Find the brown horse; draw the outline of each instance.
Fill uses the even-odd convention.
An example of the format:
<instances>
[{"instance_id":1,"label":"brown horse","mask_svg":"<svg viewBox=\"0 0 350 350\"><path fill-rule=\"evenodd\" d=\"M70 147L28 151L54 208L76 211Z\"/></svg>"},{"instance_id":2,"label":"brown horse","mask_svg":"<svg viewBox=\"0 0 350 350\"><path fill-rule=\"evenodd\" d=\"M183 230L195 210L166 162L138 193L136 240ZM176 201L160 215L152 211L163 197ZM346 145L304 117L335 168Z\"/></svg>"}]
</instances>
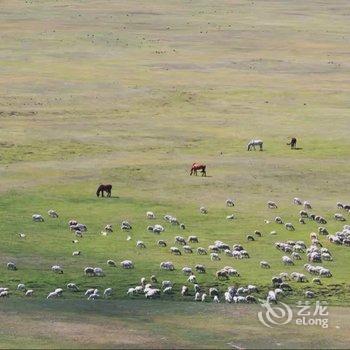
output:
<instances>
[{"instance_id":1,"label":"brown horse","mask_svg":"<svg viewBox=\"0 0 350 350\"><path fill-rule=\"evenodd\" d=\"M98 198L101 192L103 198L104 196L104 192L108 193L107 194L107 197L111 197L111 195L112 185L110 184L105 185L101 184L98 188L96 194Z\"/></svg>"},{"instance_id":2,"label":"brown horse","mask_svg":"<svg viewBox=\"0 0 350 350\"><path fill-rule=\"evenodd\" d=\"M191 168L190 175L195 174L193 175L197 176L197 171L200 170L201 170L202 176L206 176L206 165L198 163L193 163Z\"/></svg>"}]
</instances>

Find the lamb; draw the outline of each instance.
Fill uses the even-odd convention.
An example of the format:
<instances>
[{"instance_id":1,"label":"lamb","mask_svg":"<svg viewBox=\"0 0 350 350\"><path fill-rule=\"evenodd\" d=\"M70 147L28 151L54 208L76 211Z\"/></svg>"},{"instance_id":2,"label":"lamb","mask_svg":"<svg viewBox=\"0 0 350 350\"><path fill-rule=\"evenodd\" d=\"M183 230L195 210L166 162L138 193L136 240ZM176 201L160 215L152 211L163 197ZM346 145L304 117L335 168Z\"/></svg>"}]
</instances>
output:
<instances>
[{"instance_id":1,"label":"lamb","mask_svg":"<svg viewBox=\"0 0 350 350\"><path fill-rule=\"evenodd\" d=\"M111 233L113 232L113 228L111 224L107 224L104 229L106 232Z\"/></svg>"},{"instance_id":2,"label":"lamb","mask_svg":"<svg viewBox=\"0 0 350 350\"><path fill-rule=\"evenodd\" d=\"M227 199L226 202L226 206L231 207L232 207L236 204L234 204L234 200L232 199Z\"/></svg>"},{"instance_id":3,"label":"lamb","mask_svg":"<svg viewBox=\"0 0 350 350\"><path fill-rule=\"evenodd\" d=\"M285 228L290 231L294 231L295 229L292 223L285 223Z\"/></svg>"},{"instance_id":4,"label":"lamb","mask_svg":"<svg viewBox=\"0 0 350 350\"><path fill-rule=\"evenodd\" d=\"M81 251L73 251L72 256L77 256L81 255Z\"/></svg>"},{"instance_id":5,"label":"lamb","mask_svg":"<svg viewBox=\"0 0 350 350\"><path fill-rule=\"evenodd\" d=\"M26 289L26 288L25 284L21 283L20 282L17 286L17 290L21 291L25 291Z\"/></svg>"},{"instance_id":6,"label":"lamb","mask_svg":"<svg viewBox=\"0 0 350 350\"><path fill-rule=\"evenodd\" d=\"M146 246L144 242L140 240L138 242L137 240L136 247L142 249L146 248Z\"/></svg>"},{"instance_id":7,"label":"lamb","mask_svg":"<svg viewBox=\"0 0 350 350\"><path fill-rule=\"evenodd\" d=\"M84 274L88 276L95 276L94 268L92 267L85 267L84 270Z\"/></svg>"},{"instance_id":8,"label":"lamb","mask_svg":"<svg viewBox=\"0 0 350 350\"><path fill-rule=\"evenodd\" d=\"M105 276L103 269L99 267L95 267L93 270L94 272L94 276L102 277Z\"/></svg>"},{"instance_id":9,"label":"lamb","mask_svg":"<svg viewBox=\"0 0 350 350\"><path fill-rule=\"evenodd\" d=\"M18 233L19 238L25 239L24 238L27 236L23 233Z\"/></svg>"},{"instance_id":10,"label":"lamb","mask_svg":"<svg viewBox=\"0 0 350 350\"><path fill-rule=\"evenodd\" d=\"M191 247L187 245L185 245L184 247L183 245L184 252L187 253L193 253L193 251Z\"/></svg>"},{"instance_id":11,"label":"lamb","mask_svg":"<svg viewBox=\"0 0 350 350\"><path fill-rule=\"evenodd\" d=\"M207 251L206 249L202 247L198 247L197 250L197 254L202 255L207 255Z\"/></svg>"},{"instance_id":12,"label":"lamb","mask_svg":"<svg viewBox=\"0 0 350 350\"><path fill-rule=\"evenodd\" d=\"M160 264L160 268L166 270L172 271L176 269L175 268L173 264L174 263L167 261L169 262L161 262Z\"/></svg>"},{"instance_id":13,"label":"lamb","mask_svg":"<svg viewBox=\"0 0 350 350\"><path fill-rule=\"evenodd\" d=\"M63 268L62 270L61 266L57 265L53 265L51 268L52 271L59 274L63 274Z\"/></svg>"},{"instance_id":14,"label":"lamb","mask_svg":"<svg viewBox=\"0 0 350 350\"><path fill-rule=\"evenodd\" d=\"M99 294L94 292L95 293L93 293L88 296L88 300L95 300L101 297L100 296Z\"/></svg>"},{"instance_id":15,"label":"lamb","mask_svg":"<svg viewBox=\"0 0 350 350\"><path fill-rule=\"evenodd\" d=\"M300 198L295 197L293 200L293 204L298 205L302 205L302 202Z\"/></svg>"},{"instance_id":16,"label":"lamb","mask_svg":"<svg viewBox=\"0 0 350 350\"><path fill-rule=\"evenodd\" d=\"M228 271L224 270L220 270L216 272L216 277L219 279L223 278L224 279L229 279L229 276Z\"/></svg>"},{"instance_id":17,"label":"lamb","mask_svg":"<svg viewBox=\"0 0 350 350\"><path fill-rule=\"evenodd\" d=\"M199 292L197 292L196 294L195 292L195 296L194 300L196 301L200 301L201 300L201 296Z\"/></svg>"},{"instance_id":18,"label":"lamb","mask_svg":"<svg viewBox=\"0 0 350 350\"><path fill-rule=\"evenodd\" d=\"M165 241L163 240L158 240L157 245L161 247L166 247L167 245Z\"/></svg>"},{"instance_id":19,"label":"lamb","mask_svg":"<svg viewBox=\"0 0 350 350\"><path fill-rule=\"evenodd\" d=\"M67 289L73 292L78 292L79 290L79 289L76 284L72 283L68 283L67 285Z\"/></svg>"},{"instance_id":20,"label":"lamb","mask_svg":"<svg viewBox=\"0 0 350 350\"><path fill-rule=\"evenodd\" d=\"M47 299L56 298L60 297L58 296L60 295L55 292L50 292L47 297Z\"/></svg>"},{"instance_id":21,"label":"lamb","mask_svg":"<svg viewBox=\"0 0 350 350\"><path fill-rule=\"evenodd\" d=\"M155 219L156 218L154 213L151 211L147 211L146 216L148 219Z\"/></svg>"},{"instance_id":22,"label":"lamb","mask_svg":"<svg viewBox=\"0 0 350 350\"><path fill-rule=\"evenodd\" d=\"M195 268L196 272L201 273L206 273L206 269L204 265L198 264L194 266L196 267Z\"/></svg>"},{"instance_id":23,"label":"lamb","mask_svg":"<svg viewBox=\"0 0 350 350\"><path fill-rule=\"evenodd\" d=\"M175 247L171 247L170 250L171 254L177 255L181 255L182 254L179 248Z\"/></svg>"},{"instance_id":24,"label":"lamb","mask_svg":"<svg viewBox=\"0 0 350 350\"><path fill-rule=\"evenodd\" d=\"M210 256L211 260L214 261L219 261L221 260L220 256L216 253L211 253Z\"/></svg>"},{"instance_id":25,"label":"lamb","mask_svg":"<svg viewBox=\"0 0 350 350\"><path fill-rule=\"evenodd\" d=\"M55 211L51 209L51 210L48 211L48 215L52 218L58 218L59 217L57 213L56 211L55 213Z\"/></svg>"},{"instance_id":26,"label":"lamb","mask_svg":"<svg viewBox=\"0 0 350 350\"><path fill-rule=\"evenodd\" d=\"M293 260L289 257L287 256L283 256L282 259L283 264L286 265L294 265L294 264Z\"/></svg>"},{"instance_id":27,"label":"lamb","mask_svg":"<svg viewBox=\"0 0 350 350\"><path fill-rule=\"evenodd\" d=\"M268 303L274 302L273 303L277 304L277 297L274 291L270 290L268 293L267 300Z\"/></svg>"},{"instance_id":28,"label":"lamb","mask_svg":"<svg viewBox=\"0 0 350 350\"><path fill-rule=\"evenodd\" d=\"M129 288L126 294L129 296L131 295L135 295L136 293L135 288Z\"/></svg>"},{"instance_id":29,"label":"lamb","mask_svg":"<svg viewBox=\"0 0 350 350\"><path fill-rule=\"evenodd\" d=\"M13 262L8 262L7 265L7 269L10 270L16 271L17 269L17 267L15 263Z\"/></svg>"},{"instance_id":30,"label":"lamb","mask_svg":"<svg viewBox=\"0 0 350 350\"><path fill-rule=\"evenodd\" d=\"M203 293L201 299L202 302L205 302L206 300L207 294Z\"/></svg>"},{"instance_id":31,"label":"lamb","mask_svg":"<svg viewBox=\"0 0 350 350\"><path fill-rule=\"evenodd\" d=\"M108 260L107 261L107 265L111 267L117 267L117 265L115 261L110 259Z\"/></svg>"},{"instance_id":32,"label":"lamb","mask_svg":"<svg viewBox=\"0 0 350 350\"><path fill-rule=\"evenodd\" d=\"M130 260L125 260L120 263L120 264L122 268L127 269L133 269L134 267L134 265L132 261Z\"/></svg>"},{"instance_id":33,"label":"lamb","mask_svg":"<svg viewBox=\"0 0 350 350\"><path fill-rule=\"evenodd\" d=\"M227 218L225 219L230 220L234 220L235 219L234 214L232 214L225 217Z\"/></svg>"},{"instance_id":34,"label":"lamb","mask_svg":"<svg viewBox=\"0 0 350 350\"><path fill-rule=\"evenodd\" d=\"M204 207L200 207L200 213L203 214L207 214L208 212L208 210Z\"/></svg>"},{"instance_id":35,"label":"lamb","mask_svg":"<svg viewBox=\"0 0 350 350\"><path fill-rule=\"evenodd\" d=\"M213 302L218 303L220 303L220 301L217 295L214 295L213 300Z\"/></svg>"},{"instance_id":36,"label":"lamb","mask_svg":"<svg viewBox=\"0 0 350 350\"><path fill-rule=\"evenodd\" d=\"M271 209L276 209L278 208L276 203L272 201L268 201L267 204L268 208Z\"/></svg>"},{"instance_id":37,"label":"lamb","mask_svg":"<svg viewBox=\"0 0 350 350\"><path fill-rule=\"evenodd\" d=\"M84 294L86 296L88 296L94 293L95 291L95 289L94 288L90 288L89 290L88 288ZM96 288L96 294L98 294L98 290Z\"/></svg>"},{"instance_id":38,"label":"lamb","mask_svg":"<svg viewBox=\"0 0 350 350\"><path fill-rule=\"evenodd\" d=\"M260 261L260 267L263 268L269 269L271 267L269 263L265 261Z\"/></svg>"},{"instance_id":39,"label":"lamb","mask_svg":"<svg viewBox=\"0 0 350 350\"><path fill-rule=\"evenodd\" d=\"M187 242L190 243L199 243L197 236L189 236Z\"/></svg>"},{"instance_id":40,"label":"lamb","mask_svg":"<svg viewBox=\"0 0 350 350\"><path fill-rule=\"evenodd\" d=\"M33 214L32 216L32 220L36 222L44 222L44 217L43 219L42 215L38 214Z\"/></svg>"}]
</instances>

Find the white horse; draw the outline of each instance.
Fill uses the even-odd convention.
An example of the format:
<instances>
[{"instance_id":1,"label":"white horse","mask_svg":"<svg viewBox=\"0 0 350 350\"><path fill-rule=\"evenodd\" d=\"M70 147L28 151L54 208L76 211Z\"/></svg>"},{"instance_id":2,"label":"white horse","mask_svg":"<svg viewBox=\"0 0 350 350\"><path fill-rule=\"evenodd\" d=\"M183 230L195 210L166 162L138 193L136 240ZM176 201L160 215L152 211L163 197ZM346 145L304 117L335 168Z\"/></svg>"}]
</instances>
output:
<instances>
[{"instance_id":1,"label":"white horse","mask_svg":"<svg viewBox=\"0 0 350 350\"><path fill-rule=\"evenodd\" d=\"M261 140L252 140L248 143L247 148L247 150L250 151L252 147L255 151L256 150L256 146L259 146L260 147L260 151L264 150L263 149L263 141Z\"/></svg>"}]
</instances>

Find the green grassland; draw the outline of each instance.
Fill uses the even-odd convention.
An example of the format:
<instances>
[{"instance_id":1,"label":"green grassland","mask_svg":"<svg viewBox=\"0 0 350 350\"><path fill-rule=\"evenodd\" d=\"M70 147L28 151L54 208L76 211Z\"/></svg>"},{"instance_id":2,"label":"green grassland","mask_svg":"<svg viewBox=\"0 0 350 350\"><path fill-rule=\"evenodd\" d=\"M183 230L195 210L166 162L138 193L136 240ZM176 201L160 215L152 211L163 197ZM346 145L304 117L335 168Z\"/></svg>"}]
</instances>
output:
<instances>
[{"instance_id":1,"label":"green grassland","mask_svg":"<svg viewBox=\"0 0 350 350\"><path fill-rule=\"evenodd\" d=\"M248 326L257 313L255 307L213 306L182 302L179 291L185 280L180 268L201 263L207 266L207 273L197 276L199 284L206 288L217 286L223 291L229 285L258 284L260 288L259 298L266 296L272 276L281 272L303 271L304 258L293 267L284 267L273 242L298 239L309 242L309 234L319 226L309 220L305 226L298 223L298 207L291 203L294 196L312 201L314 212L327 218L329 232L335 232L343 226L332 219L338 201L349 202L350 174L349 74L350 6L347 0L331 1L268 0L252 1L168 1L14 0L0 2L0 284L13 290L11 298L0 303L4 329L0 334L0 346L22 347L26 341L34 347L58 347L60 334L51 329L46 336L32 330L43 341L29 340L30 327L6 333L15 324L21 324L30 316L68 318L67 314L81 313L79 323L90 314L99 325L107 319L122 323L125 342L90 340L91 347L173 347L208 346L233 347L230 342L240 347L267 347L264 329L255 323L256 341L249 338L252 328L247 326L232 333L224 315L234 312L245 315L243 323ZM309 283L291 283L294 291L283 300L291 304L304 299L305 290L314 290L317 298L342 307L334 309L340 323L345 321L350 300L349 248L330 244L325 237L320 237L322 244L331 250L335 261L322 263L334 273L318 287ZM243 244L252 257L247 260L235 260L225 256L218 262L211 262L208 256L191 255L171 256L167 248L157 248L156 241L163 237L171 246L175 235L198 235L200 243L192 246L207 246L217 240ZM155 274L159 280L169 279L175 282L175 293L154 304L143 302L144 297L126 298L126 289ZM84 302L83 291L91 287L113 287L115 291L111 301L94 303ZM49 291L65 285L74 281L82 290L77 293L64 292L63 301L49 303L45 298ZM153 210L167 230L158 237L148 232L145 212ZM86 224L89 230L77 244L72 244L73 235L66 224L73 217ZM215 279L215 271L227 265L237 268L241 275L226 282ZM88 346L90 329L85 327L79 340L72 333L61 347ZM273 347L310 346L318 331L305 330L305 341L291 340L280 345L269 343ZM208 177L189 177L189 166L196 160L207 164ZM113 183L113 198L98 199L94 193L99 183ZM107 276L102 278L86 278L82 269L89 265L103 267ZM135 270L106 267L107 259L135 261ZM345 347L334 328L320 346ZM252 138L264 139L264 152L246 152L246 143ZM265 224L264 219L272 220L277 215L296 225L293 233L274 223ZM184 231L164 223L162 216L166 214L175 215L188 228ZM181 321L192 316L199 323L181 340ZM36 291L30 302L14 289L20 281ZM121 309L119 315L110 315L108 310L120 305L134 313L132 321ZM131 240L118 227L125 218L132 223ZM176 272L159 271L159 262L173 260ZM216 326L211 330L204 323L206 307L210 308ZM293 136L297 136L300 150L291 151L285 144ZM246 235L258 229L264 234L254 242L246 242ZM114 224L115 232L105 238L100 233L106 224ZM152 325L145 327L139 309L153 317ZM30 220L33 212L45 215L45 223L35 223ZM58 263L64 268L64 275L54 275L49 268ZM227 209L224 201L230 196L236 199L236 207ZM49 219L45 213L52 208L60 214L59 219ZM144 338L133 338L133 321L136 329L145 331ZM16 261L19 271L7 271L7 261ZM265 206L268 200L277 201L279 208L271 211ZM154 339L155 328L161 326L165 339ZM270 271L259 268L260 259L271 262ZM135 248L139 238L147 244L145 251ZM176 313L172 323L166 318L168 309ZM198 208L205 205L209 215L201 215ZM15 318L17 312L23 313L23 321L18 323ZM224 218L233 213L237 218L231 222ZM26 233L26 239L18 239L18 232ZM81 256L72 256L73 250L81 250Z\"/></svg>"}]
</instances>

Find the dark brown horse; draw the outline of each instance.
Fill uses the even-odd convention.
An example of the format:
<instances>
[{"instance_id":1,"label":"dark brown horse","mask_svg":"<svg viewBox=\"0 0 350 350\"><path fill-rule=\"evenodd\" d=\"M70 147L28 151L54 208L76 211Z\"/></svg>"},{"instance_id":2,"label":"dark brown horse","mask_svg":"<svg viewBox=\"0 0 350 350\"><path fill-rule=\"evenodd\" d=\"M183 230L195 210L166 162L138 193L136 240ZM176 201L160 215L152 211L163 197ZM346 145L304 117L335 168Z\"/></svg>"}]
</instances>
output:
<instances>
[{"instance_id":1,"label":"dark brown horse","mask_svg":"<svg viewBox=\"0 0 350 350\"><path fill-rule=\"evenodd\" d=\"M101 192L102 196L103 198L104 196L104 192L108 193L107 194L107 197L111 197L111 195L112 185L110 184L105 185L101 184L98 188L96 193L97 197L99 197Z\"/></svg>"},{"instance_id":2,"label":"dark brown horse","mask_svg":"<svg viewBox=\"0 0 350 350\"><path fill-rule=\"evenodd\" d=\"M200 170L202 174L202 176L206 176L206 165L198 163L193 163L191 168L190 175L195 174L193 175L197 176L197 171Z\"/></svg>"}]
</instances>

